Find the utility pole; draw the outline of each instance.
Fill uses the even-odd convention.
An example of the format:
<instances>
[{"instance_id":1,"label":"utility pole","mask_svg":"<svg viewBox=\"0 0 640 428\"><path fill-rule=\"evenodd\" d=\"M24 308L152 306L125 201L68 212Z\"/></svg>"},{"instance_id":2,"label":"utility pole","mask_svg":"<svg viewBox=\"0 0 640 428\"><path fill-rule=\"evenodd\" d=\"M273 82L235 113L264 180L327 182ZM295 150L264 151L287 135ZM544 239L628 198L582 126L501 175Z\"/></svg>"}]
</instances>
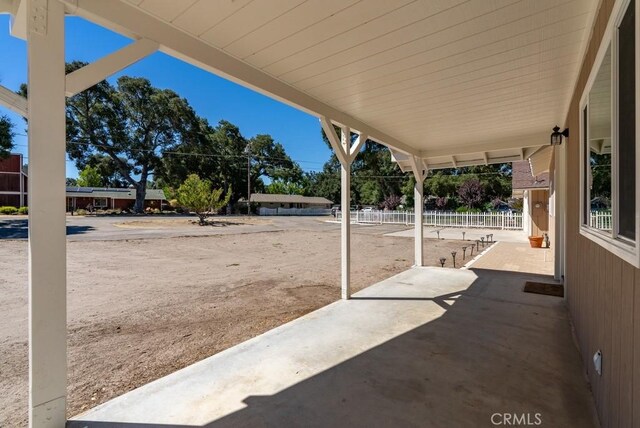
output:
<instances>
[{"instance_id":1,"label":"utility pole","mask_svg":"<svg viewBox=\"0 0 640 428\"><path fill-rule=\"evenodd\" d=\"M250 169L251 163L251 150L250 141L247 145L246 149L247 157L247 215L250 216L250 196L251 182L250 184L251 177L251 173Z\"/></svg>"}]
</instances>

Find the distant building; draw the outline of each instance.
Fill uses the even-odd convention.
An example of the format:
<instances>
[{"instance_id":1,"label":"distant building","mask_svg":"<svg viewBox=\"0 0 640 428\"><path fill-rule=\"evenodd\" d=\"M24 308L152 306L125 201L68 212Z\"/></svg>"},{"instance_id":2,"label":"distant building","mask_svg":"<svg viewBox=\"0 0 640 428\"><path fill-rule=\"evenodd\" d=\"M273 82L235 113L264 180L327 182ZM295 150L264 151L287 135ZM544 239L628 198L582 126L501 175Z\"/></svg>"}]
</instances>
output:
<instances>
[{"instance_id":1,"label":"distant building","mask_svg":"<svg viewBox=\"0 0 640 428\"><path fill-rule=\"evenodd\" d=\"M549 232L549 190L550 186L549 177L549 172L543 172L537 175L533 175L531 165L529 160L517 161L512 163L512 197L523 198L523 229L527 235L540 236Z\"/></svg>"},{"instance_id":2,"label":"distant building","mask_svg":"<svg viewBox=\"0 0 640 428\"><path fill-rule=\"evenodd\" d=\"M326 215L330 214L331 210L332 201L322 197L309 197L298 195L272 194L251 194L250 199L253 205L257 206L257 211L259 215L291 215L295 216L312 215Z\"/></svg>"},{"instance_id":3,"label":"distant building","mask_svg":"<svg viewBox=\"0 0 640 428\"><path fill-rule=\"evenodd\" d=\"M87 209L88 206L94 209L132 209L134 205L136 196L136 190L131 188L103 188L81 187L66 187L66 203L67 211L74 211L78 209ZM162 202L166 200L163 190L159 189L146 189L144 208L155 208L160 209Z\"/></svg>"},{"instance_id":4,"label":"distant building","mask_svg":"<svg viewBox=\"0 0 640 428\"><path fill-rule=\"evenodd\" d=\"M0 206L10 206L19 207L27 205L27 175L23 170L23 158L22 154L11 154L7 159L0 159Z\"/></svg>"},{"instance_id":5,"label":"distant building","mask_svg":"<svg viewBox=\"0 0 640 428\"><path fill-rule=\"evenodd\" d=\"M251 194L250 201L258 205L258 207L271 208L322 208L331 209L332 201L322 197L310 197L298 195L272 194Z\"/></svg>"}]
</instances>

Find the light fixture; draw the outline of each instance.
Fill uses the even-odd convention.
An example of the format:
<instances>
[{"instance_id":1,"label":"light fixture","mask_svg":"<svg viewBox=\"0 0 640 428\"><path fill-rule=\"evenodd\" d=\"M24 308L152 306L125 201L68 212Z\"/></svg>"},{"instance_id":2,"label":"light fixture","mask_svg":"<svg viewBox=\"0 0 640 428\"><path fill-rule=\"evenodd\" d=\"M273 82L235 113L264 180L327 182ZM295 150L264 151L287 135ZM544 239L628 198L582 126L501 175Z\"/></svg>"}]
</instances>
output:
<instances>
[{"instance_id":1,"label":"light fixture","mask_svg":"<svg viewBox=\"0 0 640 428\"><path fill-rule=\"evenodd\" d=\"M552 133L550 137L550 144L553 146L562 144L563 136L567 138L569 137L569 129L567 128L566 127L564 131L560 132L560 128L557 126L555 126Z\"/></svg>"}]
</instances>

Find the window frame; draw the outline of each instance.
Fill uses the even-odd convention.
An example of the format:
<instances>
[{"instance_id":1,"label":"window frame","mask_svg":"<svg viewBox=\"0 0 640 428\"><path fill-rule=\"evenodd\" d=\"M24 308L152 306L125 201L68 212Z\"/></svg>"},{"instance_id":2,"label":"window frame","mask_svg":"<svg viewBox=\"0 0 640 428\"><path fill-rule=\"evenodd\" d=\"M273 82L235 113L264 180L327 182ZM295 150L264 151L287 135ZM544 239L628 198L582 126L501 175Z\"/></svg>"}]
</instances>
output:
<instances>
[{"instance_id":1,"label":"window frame","mask_svg":"<svg viewBox=\"0 0 640 428\"><path fill-rule=\"evenodd\" d=\"M104 197L94 197L93 202L93 206L96 208L108 208L109 204L109 202L108 198ZM104 205L96 203L99 201L103 201L104 203Z\"/></svg>"},{"instance_id":2,"label":"window frame","mask_svg":"<svg viewBox=\"0 0 640 428\"><path fill-rule=\"evenodd\" d=\"M618 28L632 0L617 0L613 8L581 97L579 105L579 145L580 149L579 168L580 173L579 180L580 185L579 228L579 233L637 268L640 268L640 126L636 126L635 135L636 152L635 157L636 164L635 175L636 184L635 195L635 241L618 235L619 195L619 186L618 155L619 145L618 124L619 120L618 111L619 86L618 77ZM587 146L589 129L585 119L584 112L587 108L586 120L589 121L589 96L609 46L611 46L611 155L612 229L610 233L591 227L585 214L591 210L586 208L586 204L591 202L586 200L585 196L591 199L586 179L587 169ZM640 96L640 0L635 0L635 77L636 81L635 94L635 108L636 124L640 124L640 109L638 103Z\"/></svg>"}]
</instances>

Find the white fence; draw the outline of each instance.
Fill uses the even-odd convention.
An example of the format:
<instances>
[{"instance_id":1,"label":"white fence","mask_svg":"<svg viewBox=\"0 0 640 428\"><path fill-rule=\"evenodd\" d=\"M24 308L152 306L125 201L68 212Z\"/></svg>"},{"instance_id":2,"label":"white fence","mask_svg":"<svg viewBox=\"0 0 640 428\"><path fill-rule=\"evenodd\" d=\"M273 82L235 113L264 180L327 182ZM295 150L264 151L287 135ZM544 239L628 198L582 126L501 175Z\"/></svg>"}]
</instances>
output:
<instances>
[{"instance_id":1,"label":"white fence","mask_svg":"<svg viewBox=\"0 0 640 428\"><path fill-rule=\"evenodd\" d=\"M612 230L612 213L609 211L590 211L590 227L605 230Z\"/></svg>"},{"instance_id":2,"label":"white fence","mask_svg":"<svg viewBox=\"0 0 640 428\"><path fill-rule=\"evenodd\" d=\"M477 228L507 229L514 230L523 230L523 225L522 214L511 212L485 212L477 213L467 212L463 213L439 211L425 211L423 214L423 224L427 226L444 227ZM350 211L352 221L358 223L393 224L414 224L415 216L413 212L401 211L381 211L368 210L364 211ZM336 219L341 220L341 212L336 212Z\"/></svg>"},{"instance_id":3,"label":"white fence","mask_svg":"<svg viewBox=\"0 0 640 428\"><path fill-rule=\"evenodd\" d=\"M331 209L319 208L270 208L260 207L257 213L261 216L310 216L331 215Z\"/></svg>"}]
</instances>

